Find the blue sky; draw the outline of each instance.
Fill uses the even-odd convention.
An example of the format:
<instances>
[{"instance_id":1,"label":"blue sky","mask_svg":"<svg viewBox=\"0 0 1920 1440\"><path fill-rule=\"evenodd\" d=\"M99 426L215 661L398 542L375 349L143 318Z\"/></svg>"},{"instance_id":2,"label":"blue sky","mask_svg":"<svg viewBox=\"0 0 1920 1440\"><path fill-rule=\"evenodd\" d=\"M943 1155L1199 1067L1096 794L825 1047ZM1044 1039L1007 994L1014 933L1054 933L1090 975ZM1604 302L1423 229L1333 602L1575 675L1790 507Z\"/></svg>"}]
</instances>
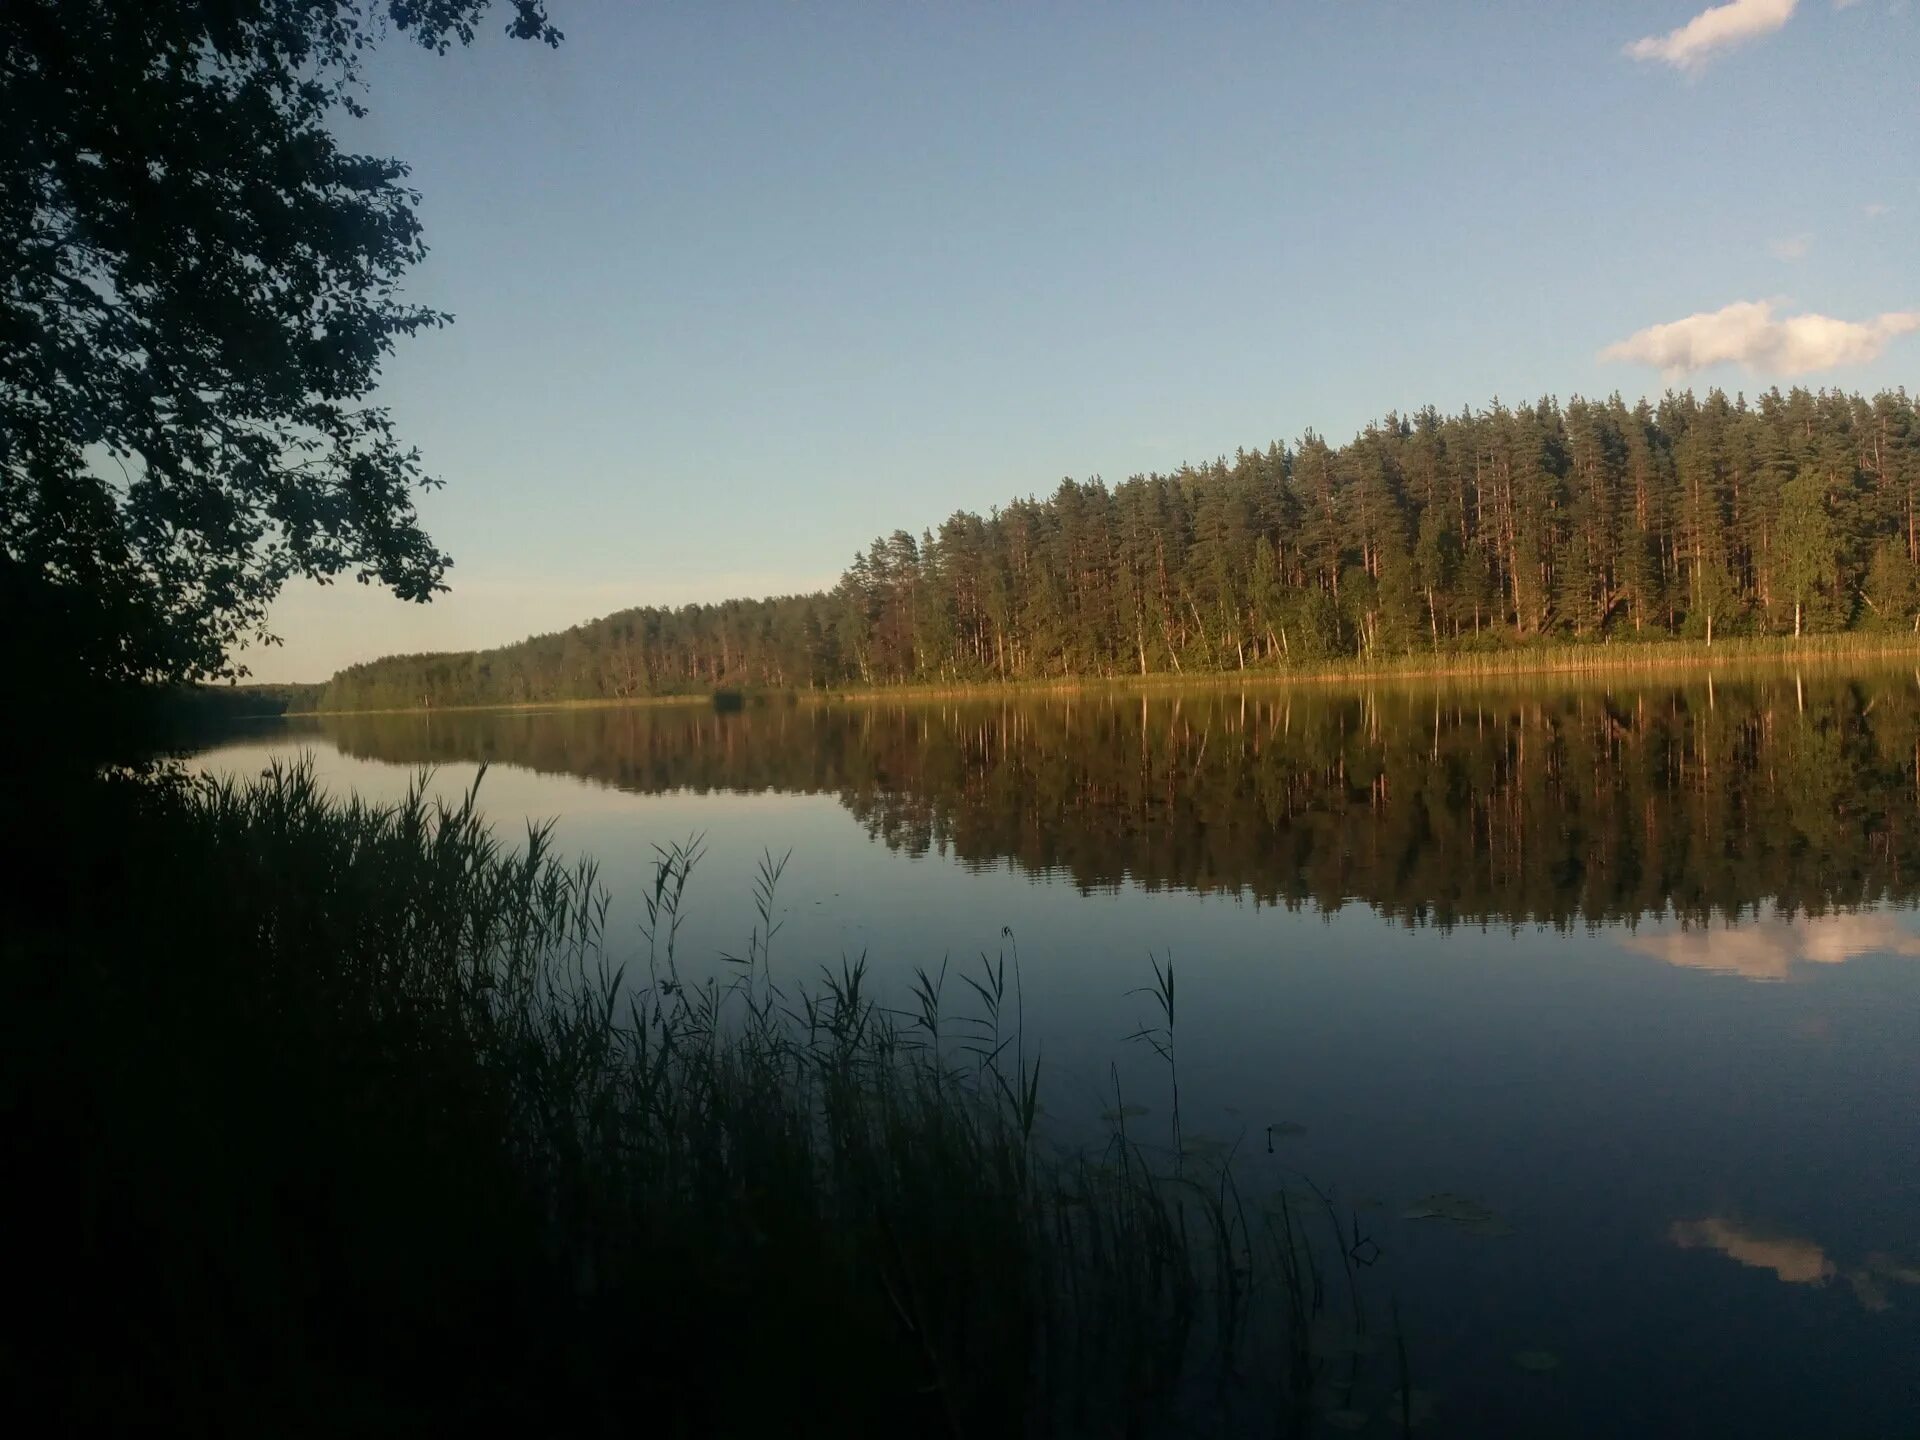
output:
<instances>
[{"instance_id":1,"label":"blue sky","mask_svg":"<svg viewBox=\"0 0 1920 1440\"><path fill-rule=\"evenodd\" d=\"M1318 430L1338 441L1384 411L1580 393L1657 394L1669 381L1752 391L1791 381L1870 389L1919 381L1920 15L1908 0L1740 0L1586 4L674 4L549 0L567 42L554 52L488 34L469 51L437 59L391 43L370 68L370 119L343 123L355 146L409 159L432 252L409 289L458 323L401 347L381 392L445 486L422 501L431 533L455 558L451 593L421 608L348 583L290 588L273 612L284 646L247 655L257 679L314 679L377 654L502 643L626 607L821 587L873 536L1099 473L1111 481Z\"/></svg>"}]
</instances>

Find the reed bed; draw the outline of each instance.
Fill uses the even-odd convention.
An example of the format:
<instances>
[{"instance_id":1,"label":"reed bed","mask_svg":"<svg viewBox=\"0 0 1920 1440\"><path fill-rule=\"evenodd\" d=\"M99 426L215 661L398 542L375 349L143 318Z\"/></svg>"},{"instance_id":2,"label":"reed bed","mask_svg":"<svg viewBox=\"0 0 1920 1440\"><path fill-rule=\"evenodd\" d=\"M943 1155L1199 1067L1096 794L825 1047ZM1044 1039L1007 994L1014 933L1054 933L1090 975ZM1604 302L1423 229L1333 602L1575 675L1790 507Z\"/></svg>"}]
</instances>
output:
<instances>
[{"instance_id":1,"label":"reed bed","mask_svg":"<svg viewBox=\"0 0 1920 1440\"><path fill-rule=\"evenodd\" d=\"M1180 1144L1172 963L1153 972L1160 1022L1139 1037L1165 1060L1173 1103L1170 1135L1139 1135L1117 1097L1109 1135L1053 1136L1043 1108L1043 1060L1023 1025L1017 953L920 972L905 1011L877 1004L865 965L850 961L803 983L779 948L780 861L765 857L739 955L692 977L679 946L699 845L664 847L640 906L641 954L632 974L609 959L607 898L590 864L564 865L538 826L514 849L498 842L470 793L456 804L430 800L424 781L393 808L325 796L304 766L248 782L130 786L118 801L114 856L73 874L72 911L37 934L61 936L65 954L11 1063L40 1066L41 1103L23 1136L23 1173L47 1174L45 1227L75 1257L40 1332L75 1379L51 1400L74 1424L166 1421L199 1430L408 1430L506 1422L552 1433L868 1433L979 1435L1305 1434L1366 1409L1400 1429L1388 1392L1408 1393L1404 1343L1364 1302L1371 1245L1325 1194L1304 1187L1259 1205L1240 1193L1232 1158ZM54 1150L84 1135L84 1160Z\"/></svg>"}]
</instances>

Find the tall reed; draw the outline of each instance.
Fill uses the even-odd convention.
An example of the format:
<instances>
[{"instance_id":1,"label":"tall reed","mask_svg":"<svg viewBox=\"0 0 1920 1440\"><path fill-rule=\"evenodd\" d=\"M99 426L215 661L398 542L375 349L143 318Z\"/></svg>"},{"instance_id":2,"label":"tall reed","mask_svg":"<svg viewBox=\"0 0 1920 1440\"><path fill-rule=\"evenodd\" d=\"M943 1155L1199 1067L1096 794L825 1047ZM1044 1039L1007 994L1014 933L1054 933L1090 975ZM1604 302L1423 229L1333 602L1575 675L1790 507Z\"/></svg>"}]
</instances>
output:
<instances>
[{"instance_id":1,"label":"tall reed","mask_svg":"<svg viewBox=\"0 0 1920 1440\"><path fill-rule=\"evenodd\" d=\"M1127 1435L1245 1428L1303 1433L1377 1384L1358 1268L1370 1245L1318 1191L1249 1205L1230 1161L1182 1146L1176 1094L1171 1145L1157 1148L1119 1122L1102 1144L1050 1134L1041 1103L1042 1054L1026 1032L1016 947L965 972L919 971L904 1012L879 1004L864 958L804 977L780 950L777 894L785 859L762 858L745 952L712 969L681 954L699 841L662 847L641 902L644 955L631 972L610 958L607 897L591 865L562 863L545 827L504 848L481 817L476 794L438 802L423 781L392 808L327 797L298 765L253 780L140 792L119 838L144 860L121 868L113 911L76 939L71 1016L85 1015L92 1034L67 1050L70 1104L98 1121L90 1139L111 1160L53 1209L120 1216L92 1231L79 1286L116 1304L78 1420L124 1420L116 1395L201 1429L245 1428L295 1399L313 1429L511 1422L563 1433L631 1430ZM1150 1038L1172 1064L1172 963L1155 975L1163 1013ZM102 1196L113 1183L140 1187L124 1216Z\"/></svg>"}]
</instances>

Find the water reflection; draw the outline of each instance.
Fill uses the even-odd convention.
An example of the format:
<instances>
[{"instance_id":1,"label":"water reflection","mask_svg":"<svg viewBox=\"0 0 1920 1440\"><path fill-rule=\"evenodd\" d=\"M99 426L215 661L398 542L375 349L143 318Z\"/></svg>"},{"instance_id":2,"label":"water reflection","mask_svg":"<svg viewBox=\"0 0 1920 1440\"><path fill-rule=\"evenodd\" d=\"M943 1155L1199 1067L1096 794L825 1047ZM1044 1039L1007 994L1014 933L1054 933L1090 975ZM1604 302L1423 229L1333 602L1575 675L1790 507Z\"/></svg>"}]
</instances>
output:
<instances>
[{"instance_id":1,"label":"water reflection","mask_svg":"<svg viewBox=\"0 0 1920 1440\"><path fill-rule=\"evenodd\" d=\"M1816 916L1758 919L1736 926L1708 925L1627 935L1621 942L1623 948L1678 967L1722 973L1750 981L1779 982L1793 979L1797 966L1834 965L1870 953L1920 957L1920 938L1902 926L1894 916L1882 913L1845 913Z\"/></svg>"},{"instance_id":2,"label":"water reflection","mask_svg":"<svg viewBox=\"0 0 1920 1440\"><path fill-rule=\"evenodd\" d=\"M322 719L203 762L241 772L311 745L332 787L392 798L421 763L444 764L443 793L472 784L475 761L497 762L482 799L509 841L521 816L559 817L562 845L600 859L628 943L656 842L703 831L711 848L682 953L705 965L745 944L753 869L764 846L794 852L775 967L798 980L866 955L877 992L910 1006L913 967L951 956L955 976L1020 937L1025 1021L1047 1056L1049 1125L1072 1137L1124 1094L1156 1135L1171 1117L1165 1065L1131 1035L1143 1020L1149 953L1179 958L1182 1127L1240 1140L1252 1195L1284 1190L1299 1172L1386 1204L1364 1222L1386 1251L1421 1386L1444 1391L1433 1434L1913 1435L1911 1396L1885 1379L1920 1350L1913 1095L1920 1093L1920 913L1920 750L1920 682L1903 675L1783 678L1574 686L1333 688L954 703L768 704L725 715L698 706ZM1516 1373L1513 1354L1540 1350L1566 1357L1549 1376ZM1297 1127L1266 1154L1264 1126L1283 1118ZM1695 1425L1705 1395L1719 1424Z\"/></svg>"},{"instance_id":3,"label":"water reflection","mask_svg":"<svg viewBox=\"0 0 1920 1440\"><path fill-rule=\"evenodd\" d=\"M1920 1285L1920 1264L1906 1262L1886 1252L1871 1252L1857 1265L1842 1269L1819 1243L1808 1239L1772 1233L1728 1217L1708 1217L1697 1220L1677 1220L1670 1226L1669 1240L1680 1249L1711 1249L1746 1267L1771 1271L1782 1283L1820 1287L1843 1278L1864 1310L1879 1314L1893 1308L1893 1287Z\"/></svg>"},{"instance_id":4,"label":"water reflection","mask_svg":"<svg viewBox=\"0 0 1920 1440\"><path fill-rule=\"evenodd\" d=\"M1068 878L1085 892L1134 885L1239 894L1258 903L1333 910L1356 900L1409 925L1608 923L1645 917L1751 917L1756 901L1776 901L1782 916L1838 920L1783 932L1721 931L1648 936L1642 950L1672 963L1767 978L1883 945L1867 919L1831 913L1920 895L1920 680L1905 673L1864 679L1761 677L1697 685L1640 683L1538 691L1413 685L1356 692L1317 687L1227 693L907 704L769 704L726 715L691 706L478 714L327 717L319 728L348 755L409 764L481 758L586 777L628 791L830 792L889 848Z\"/></svg>"},{"instance_id":5,"label":"water reflection","mask_svg":"<svg viewBox=\"0 0 1920 1440\"><path fill-rule=\"evenodd\" d=\"M1761 1233L1725 1216L1700 1219L1675 1221L1668 1234L1674 1244L1683 1249L1712 1249L1747 1267L1773 1271L1777 1278L1788 1284L1826 1285L1839 1271L1820 1244L1805 1239Z\"/></svg>"}]
</instances>

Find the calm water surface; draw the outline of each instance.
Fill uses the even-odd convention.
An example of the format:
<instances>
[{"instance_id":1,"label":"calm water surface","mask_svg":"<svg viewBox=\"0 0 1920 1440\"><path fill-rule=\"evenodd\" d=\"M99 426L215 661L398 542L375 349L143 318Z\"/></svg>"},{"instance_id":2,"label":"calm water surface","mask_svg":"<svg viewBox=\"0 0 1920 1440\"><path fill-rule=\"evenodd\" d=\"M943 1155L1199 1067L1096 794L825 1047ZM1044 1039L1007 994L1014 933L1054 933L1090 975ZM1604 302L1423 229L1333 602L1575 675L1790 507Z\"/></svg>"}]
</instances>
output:
<instances>
[{"instance_id":1,"label":"calm water surface","mask_svg":"<svg viewBox=\"0 0 1920 1440\"><path fill-rule=\"evenodd\" d=\"M1146 1015L1149 955L1175 960L1185 1128L1242 1143L1247 1188L1273 1190L1301 1171L1356 1203L1386 1255L1377 1274L1402 1304L1418 1386L1436 1393L1432 1434L1920 1436L1920 731L1920 674L1494 687L1443 684L955 702L331 718L279 724L198 756L204 769L243 775L304 752L334 788L393 798L428 764L443 792L474 783L501 829L553 818L561 847L599 859L618 948L637 951L638 896L657 842L706 836L681 949L698 965L746 945L755 862L790 850L773 969L797 979L860 954L901 1002L914 967L1018 951L1029 1034L1045 1046L1049 1119L1063 1133L1096 1127L1116 1084L1164 1124L1165 1076L1128 1035ZM1436 1191L1471 1197L1500 1220L1470 1227L1402 1216ZM1267 1156L1266 1125L1305 1127ZM1534 1374L1514 1358L1547 1351L1559 1366Z\"/></svg>"}]
</instances>

